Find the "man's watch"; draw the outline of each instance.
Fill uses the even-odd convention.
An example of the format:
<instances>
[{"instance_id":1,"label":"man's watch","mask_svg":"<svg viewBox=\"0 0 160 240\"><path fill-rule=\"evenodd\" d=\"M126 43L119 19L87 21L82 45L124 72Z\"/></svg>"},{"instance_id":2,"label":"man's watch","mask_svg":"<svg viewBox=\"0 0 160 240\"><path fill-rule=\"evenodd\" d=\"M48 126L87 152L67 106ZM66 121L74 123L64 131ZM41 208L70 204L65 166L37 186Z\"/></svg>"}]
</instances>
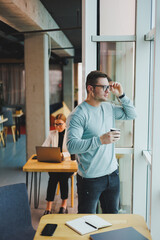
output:
<instances>
[{"instance_id":1,"label":"man's watch","mask_svg":"<svg viewBox=\"0 0 160 240\"><path fill-rule=\"evenodd\" d=\"M125 93L124 93L118 97L120 99L124 97L125 95Z\"/></svg>"}]
</instances>

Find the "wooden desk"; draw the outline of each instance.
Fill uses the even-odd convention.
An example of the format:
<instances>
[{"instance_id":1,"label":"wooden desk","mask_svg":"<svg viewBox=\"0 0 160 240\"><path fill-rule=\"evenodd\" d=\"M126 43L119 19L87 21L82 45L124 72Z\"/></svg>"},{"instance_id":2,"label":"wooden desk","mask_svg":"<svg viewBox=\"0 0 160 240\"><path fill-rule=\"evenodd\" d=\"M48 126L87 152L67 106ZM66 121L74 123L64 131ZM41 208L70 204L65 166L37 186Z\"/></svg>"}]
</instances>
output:
<instances>
[{"instance_id":1,"label":"wooden desk","mask_svg":"<svg viewBox=\"0 0 160 240\"><path fill-rule=\"evenodd\" d=\"M25 114L23 112L18 114L15 113L11 115L15 118L16 132L15 131L16 138L16 142L18 139L19 137L20 139L20 121L21 117Z\"/></svg>"},{"instance_id":2,"label":"wooden desk","mask_svg":"<svg viewBox=\"0 0 160 240\"><path fill-rule=\"evenodd\" d=\"M140 233L150 240L151 240L151 236L148 229L143 217L139 216L140 215L128 214L96 214L100 217L106 220L111 223L112 223L112 226L104 228L88 234L82 236L77 233L73 230L65 225L65 222L69 220L75 219L89 214L50 214L42 217L39 224L37 231L35 235L34 240L48 239L63 240L73 240L71 239L77 240L82 239L86 240L91 238L88 237L92 234L118 229L128 227L132 227L134 228ZM47 223L54 223L58 224L57 228L53 236L54 237L48 237L40 236L40 234L43 228Z\"/></svg>"},{"instance_id":3,"label":"wooden desk","mask_svg":"<svg viewBox=\"0 0 160 240\"><path fill-rule=\"evenodd\" d=\"M3 118L5 119L1 119L0 122L0 143L2 141L4 148L6 145L6 143L3 130L3 123L9 120L7 119L9 118Z\"/></svg>"},{"instance_id":4,"label":"wooden desk","mask_svg":"<svg viewBox=\"0 0 160 240\"><path fill-rule=\"evenodd\" d=\"M30 172L34 173L34 204L35 208L38 208L39 200L40 183L41 173L39 176L39 190L37 191L37 172L73 172L77 172L78 167L76 161L71 161L70 158L65 158L65 160L63 162L59 163L52 163L38 162L37 160L33 160L32 158L37 155L32 155L24 166L23 169L24 172L26 172L26 184L28 188L28 172ZM37 194L38 192L38 197L37 199ZM31 194L30 192L30 196L31 198Z\"/></svg>"}]
</instances>

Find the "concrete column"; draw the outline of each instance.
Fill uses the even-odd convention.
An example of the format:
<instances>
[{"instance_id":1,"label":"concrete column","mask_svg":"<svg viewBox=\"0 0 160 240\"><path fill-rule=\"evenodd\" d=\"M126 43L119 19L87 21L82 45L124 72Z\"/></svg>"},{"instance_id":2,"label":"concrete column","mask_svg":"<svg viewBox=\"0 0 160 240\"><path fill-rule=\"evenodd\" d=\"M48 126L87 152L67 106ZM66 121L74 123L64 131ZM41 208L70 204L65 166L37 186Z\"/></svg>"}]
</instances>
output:
<instances>
[{"instance_id":1,"label":"concrete column","mask_svg":"<svg viewBox=\"0 0 160 240\"><path fill-rule=\"evenodd\" d=\"M73 110L74 106L74 80L73 75L74 77L73 63L73 59L68 59L68 64L63 67L63 99L66 104L70 110L71 111Z\"/></svg>"},{"instance_id":2,"label":"concrete column","mask_svg":"<svg viewBox=\"0 0 160 240\"><path fill-rule=\"evenodd\" d=\"M92 42L91 40L91 36L94 35L94 36L97 35L97 0L82 0L82 100L84 100L86 96L85 86L86 78L86 77L90 71L96 70L97 66L97 46L96 42Z\"/></svg>"},{"instance_id":3,"label":"concrete column","mask_svg":"<svg viewBox=\"0 0 160 240\"><path fill-rule=\"evenodd\" d=\"M25 37L25 66L26 88L26 121L27 141L26 146L27 144L27 158L35 153L35 146L41 145L49 131L49 70L48 47L48 34L27 34Z\"/></svg>"}]
</instances>

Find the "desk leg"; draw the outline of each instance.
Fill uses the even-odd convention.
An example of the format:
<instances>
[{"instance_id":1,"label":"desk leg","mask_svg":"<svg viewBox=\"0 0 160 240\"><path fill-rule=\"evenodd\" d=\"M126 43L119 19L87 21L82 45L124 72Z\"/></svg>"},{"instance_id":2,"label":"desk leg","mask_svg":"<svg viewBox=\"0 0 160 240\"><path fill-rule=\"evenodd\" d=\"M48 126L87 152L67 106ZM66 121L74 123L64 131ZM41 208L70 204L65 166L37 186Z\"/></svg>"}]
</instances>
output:
<instances>
[{"instance_id":1,"label":"desk leg","mask_svg":"<svg viewBox=\"0 0 160 240\"><path fill-rule=\"evenodd\" d=\"M19 117L18 120L18 127L17 125L18 129L18 137L20 138L21 133L20 132L20 125L21 117Z\"/></svg>"},{"instance_id":2,"label":"desk leg","mask_svg":"<svg viewBox=\"0 0 160 240\"><path fill-rule=\"evenodd\" d=\"M38 195L38 200L37 203L39 207L39 203L40 191L41 179L41 171L39 174L39 182Z\"/></svg>"},{"instance_id":3,"label":"desk leg","mask_svg":"<svg viewBox=\"0 0 160 240\"><path fill-rule=\"evenodd\" d=\"M33 180L33 171L31 174L31 178L30 191L30 197L29 204L31 205L32 192Z\"/></svg>"},{"instance_id":4,"label":"desk leg","mask_svg":"<svg viewBox=\"0 0 160 240\"><path fill-rule=\"evenodd\" d=\"M37 187L37 172L34 172L34 207L37 209L39 205L39 201L40 191L41 177L41 171L39 174L39 187Z\"/></svg>"},{"instance_id":5,"label":"desk leg","mask_svg":"<svg viewBox=\"0 0 160 240\"><path fill-rule=\"evenodd\" d=\"M71 177L71 206L73 209L74 205L74 173Z\"/></svg>"},{"instance_id":6,"label":"desk leg","mask_svg":"<svg viewBox=\"0 0 160 240\"><path fill-rule=\"evenodd\" d=\"M16 116L15 118L16 129L15 133L16 137L16 142L18 139L18 120Z\"/></svg>"},{"instance_id":7,"label":"desk leg","mask_svg":"<svg viewBox=\"0 0 160 240\"><path fill-rule=\"evenodd\" d=\"M38 207L37 198L37 172L34 172L34 206L37 210Z\"/></svg>"},{"instance_id":8,"label":"desk leg","mask_svg":"<svg viewBox=\"0 0 160 240\"><path fill-rule=\"evenodd\" d=\"M33 172L31 173L31 177L30 190L30 196L29 194L28 192L29 198L29 205L31 205L32 189L33 179ZM28 191L28 172L26 172L26 183L27 193Z\"/></svg>"},{"instance_id":9,"label":"desk leg","mask_svg":"<svg viewBox=\"0 0 160 240\"><path fill-rule=\"evenodd\" d=\"M26 172L26 186L28 192L28 172Z\"/></svg>"}]
</instances>

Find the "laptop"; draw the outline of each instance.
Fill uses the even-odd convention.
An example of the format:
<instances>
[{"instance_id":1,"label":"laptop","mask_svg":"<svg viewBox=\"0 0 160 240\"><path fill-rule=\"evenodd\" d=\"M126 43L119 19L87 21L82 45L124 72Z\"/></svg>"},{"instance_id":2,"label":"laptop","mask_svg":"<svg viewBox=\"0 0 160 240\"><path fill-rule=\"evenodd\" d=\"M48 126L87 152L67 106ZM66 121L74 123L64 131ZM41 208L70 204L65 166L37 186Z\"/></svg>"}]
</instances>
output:
<instances>
[{"instance_id":1,"label":"laptop","mask_svg":"<svg viewBox=\"0 0 160 240\"><path fill-rule=\"evenodd\" d=\"M90 235L90 239L93 240L111 240L109 239L116 240L129 240L127 239L132 240L150 240L144 236L132 227L128 227L126 228L125 228L114 230L109 231L95 234Z\"/></svg>"},{"instance_id":2,"label":"laptop","mask_svg":"<svg viewBox=\"0 0 160 240\"><path fill-rule=\"evenodd\" d=\"M62 162L63 159L62 158L61 154L60 147L48 147L40 146L36 146L37 160L41 162L49 162L58 163Z\"/></svg>"}]
</instances>

